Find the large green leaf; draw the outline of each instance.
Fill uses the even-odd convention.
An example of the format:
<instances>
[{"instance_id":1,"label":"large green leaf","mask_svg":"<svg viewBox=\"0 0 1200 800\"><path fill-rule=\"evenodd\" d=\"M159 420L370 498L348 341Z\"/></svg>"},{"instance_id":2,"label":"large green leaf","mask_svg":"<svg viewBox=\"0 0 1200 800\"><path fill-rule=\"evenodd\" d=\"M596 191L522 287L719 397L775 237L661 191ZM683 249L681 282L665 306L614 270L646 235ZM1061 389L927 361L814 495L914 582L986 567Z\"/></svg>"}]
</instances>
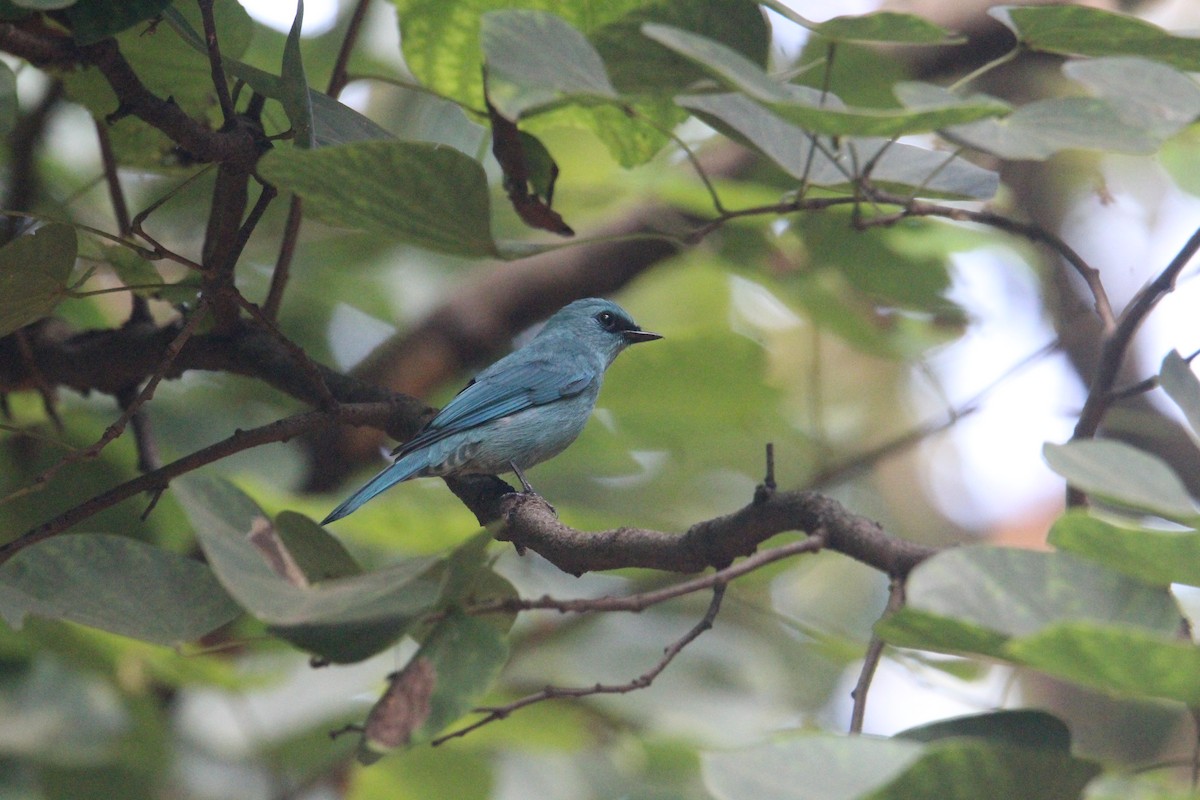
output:
<instances>
[{"instance_id":1,"label":"large green leaf","mask_svg":"<svg viewBox=\"0 0 1200 800\"><path fill-rule=\"evenodd\" d=\"M690 31L721 43L757 65L766 67L770 40L770 28L758 4L741 0L664 0L632 11L615 21L590 31L588 37L602 58L612 82L623 95L662 94L669 96L682 91L706 75L705 71L691 60L642 35L642 25L656 23Z\"/></svg>"},{"instance_id":2,"label":"large green leaf","mask_svg":"<svg viewBox=\"0 0 1200 800\"><path fill-rule=\"evenodd\" d=\"M927 742L964 737L979 738L997 743L1046 751L1070 752L1071 738L1069 728L1061 719L1045 711L1030 709L999 710L939 720L911 728L895 734L896 738L912 741Z\"/></svg>"},{"instance_id":3,"label":"large green leaf","mask_svg":"<svg viewBox=\"0 0 1200 800\"><path fill-rule=\"evenodd\" d=\"M77 237L73 227L62 223L50 223L39 228L31 234L19 237L0 248L0 337L49 314L67 294L68 282L77 255Z\"/></svg>"},{"instance_id":4,"label":"large green leaf","mask_svg":"<svg viewBox=\"0 0 1200 800\"><path fill-rule=\"evenodd\" d=\"M150 20L171 4L171 0L79 0L64 11L76 43L82 45L91 44L119 33L145 20Z\"/></svg>"},{"instance_id":5,"label":"large green leaf","mask_svg":"<svg viewBox=\"0 0 1200 800\"><path fill-rule=\"evenodd\" d=\"M818 23L801 16L781 0L764 0L764 5L789 20L831 41L842 42L877 43L895 45L925 45L962 43L963 38L917 15L886 11L875 12L856 16L840 16Z\"/></svg>"},{"instance_id":6,"label":"large green leaf","mask_svg":"<svg viewBox=\"0 0 1200 800\"><path fill-rule=\"evenodd\" d=\"M482 20L481 38L488 78L489 100L510 119L517 119L525 112L568 98L578 101L598 100L611 102L617 98L617 92L610 81L600 56L585 37L555 14L532 10L504 10L487 13Z\"/></svg>"},{"instance_id":7,"label":"large green leaf","mask_svg":"<svg viewBox=\"0 0 1200 800\"><path fill-rule=\"evenodd\" d=\"M814 146L813 135L799 127L783 120L763 106L740 92L681 96L681 104L727 135L746 142L768 156L793 177L815 185L851 189L867 163L875 161L870 177L874 185L920 196L986 199L994 195L998 186L997 174L947 152L931 150L878 138L847 137L836 140L822 136Z\"/></svg>"},{"instance_id":8,"label":"large green leaf","mask_svg":"<svg viewBox=\"0 0 1200 800\"><path fill-rule=\"evenodd\" d=\"M1200 532L1195 530L1179 531L1120 526L1092 517L1084 510L1076 510L1068 513L1055 522L1048 536L1049 543L1062 550L1071 552L1146 582L1165 586L1174 582L1200 586Z\"/></svg>"},{"instance_id":9,"label":"large green leaf","mask_svg":"<svg viewBox=\"0 0 1200 800\"><path fill-rule=\"evenodd\" d=\"M919 761L925 748L917 743L868 737L847 738L822 735L792 737L749 748L722 752L709 752L702 755L702 774L706 788L719 800L808 800L838 800L862 797L881 789ZM803 795L798 794L799 787L803 787Z\"/></svg>"},{"instance_id":10,"label":"large green leaf","mask_svg":"<svg viewBox=\"0 0 1200 800\"><path fill-rule=\"evenodd\" d=\"M329 224L365 230L432 250L466 256L492 256L498 253L491 235L490 204L486 176L479 163L451 148L415 142L377 140L311 150L288 149L272 151L260 161L259 172L263 178L303 198L305 212Z\"/></svg>"},{"instance_id":11,"label":"large green leaf","mask_svg":"<svg viewBox=\"0 0 1200 800\"><path fill-rule=\"evenodd\" d=\"M910 576L906 607L880 622L876 629L893 644L935 650L973 652L1005 657L1004 644L1009 638L1027 636L1060 622L1087 621L1138 626L1157 633L1171 634L1179 627L1179 611L1166 587L1153 587L1066 553L1048 553L982 546L967 546L943 552L919 565Z\"/></svg>"},{"instance_id":12,"label":"large green leaf","mask_svg":"<svg viewBox=\"0 0 1200 800\"><path fill-rule=\"evenodd\" d=\"M204 563L125 537L100 534L71 534L51 538L23 550L0 567L0 585L7 590L0 594L0 614L12 627L19 627L27 614L71 621L157 644L172 645L197 639L233 619L240 611Z\"/></svg>"},{"instance_id":13,"label":"large green leaf","mask_svg":"<svg viewBox=\"0 0 1200 800\"><path fill-rule=\"evenodd\" d=\"M1111 104L1099 98L1067 97L1041 100L1023 105L1006 118L997 120L984 120L949 128L945 133L951 140L1011 160L1043 160L1060 151L1077 149L1109 151L1133 154L1149 154L1157 149L1159 142L1144 129L1130 125Z\"/></svg>"},{"instance_id":14,"label":"large green leaf","mask_svg":"<svg viewBox=\"0 0 1200 800\"><path fill-rule=\"evenodd\" d=\"M1190 707L1200 706L1200 648L1190 641L1127 626L1104 625L1085 622L1065 622L1009 643L1006 650L1015 660L1053 675L1120 695L1134 697L1152 697L1178 701Z\"/></svg>"},{"instance_id":15,"label":"large green leaf","mask_svg":"<svg viewBox=\"0 0 1200 800\"><path fill-rule=\"evenodd\" d=\"M1136 57L1110 57L1068 61L1062 68L1065 75L1088 88L1094 95L1107 101L1127 125L1147 131L1155 140L1162 141L1184 129L1200 115L1200 85L1184 72L1158 62Z\"/></svg>"},{"instance_id":16,"label":"large green leaf","mask_svg":"<svg viewBox=\"0 0 1200 800\"><path fill-rule=\"evenodd\" d=\"M769 76L756 64L720 42L686 31L659 24L645 24L642 29L646 36L696 62L723 84L767 105L776 115L811 132L835 136L895 136L933 131L945 127L1009 113L1010 106L992 98L976 98L972 100L896 109L844 107L834 98L811 88L784 83ZM694 95L685 95L677 100L685 108Z\"/></svg>"},{"instance_id":17,"label":"large green leaf","mask_svg":"<svg viewBox=\"0 0 1200 800\"><path fill-rule=\"evenodd\" d=\"M335 662L359 661L393 644L435 607L444 581L438 560L429 558L413 559L369 573L328 580L305 586L287 581L273 570L247 537L253 531L270 530L270 524L260 508L228 482L194 476L173 483L173 489L188 516L213 571L235 600L276 634L313 653Z\"/></svg>"},{"instance_id":18,"label":"large green leaf","mask_svg":"<svg viewBox=\"0 0 1200 800\"><path fill-rule=\"evenodd\" d=\"M1097 498L1121 507L1147 512L1187 524L1200 521L1200 511L1180 479L1166 462L1156 456L1116 440L1081 440L1059 445L1048 443L1043 448L1044 457L1054 471L1066 478L1069 484Z\"/></svg>"},{"instance_id":19,"label":"large green leaf","mask_svg":"<svg viewBox=\"0 0 1200 800\"><path fill-rule=\"evenodd\" d=\"M360 753L363 760L370 761L398 747L426 742L473 707L497 678L508 657L508 647L502 632L486 620L451 613L436 624L406 667L394 676L388 690L374 708L366 723Z\"/></svg>"},{"instance_id":20,"label":"large green leaf","mask_svg":"<svg viewBox=\"0 0 1200 800\"><path fill-rule=\"evenodd\" d=\"M1173 349L1163 359L1159 375L1159 384L1171 399L1182 411L1188 423L1188 427L1194 441L1200 441L1200 381L1192 371L1189 362Z\"/></svg>"},{"instance_id":21,"label":"large green leaf","mask_svg":"<svg viewBox=\"0 0 1200 800\"><path fill-rule=\"evenodd\" d=\"M1114 93L1112 77L1103 67L1084 74L1100 91L1101 97L1075 97L1053 98L1027 103L1001 119L985 119L949 127L943 132L950 140L1012 160L1042 160L1062 150L1077 149L1095 149L1134 153L1153 153L1162 139L1152 131L1153 124L1130 102L1124 100L1116 106L1103 95ZM965 101L943 87L920 82L903 82L895 86L896 96L909 108L951 107ZM1157 114L1162 120L1172 115L1164 111ZM987 102L981 95L974 102Z\"/></svg>"},{"instance_id":22,"label":"large green leaf","mask_svg":"<svg viewBox=\"0 0 1200 800\"><path fill-rule=\"evenodd\" d=\"M1026 800L1073 800L1099 769L1098 765L1070 757L1068 753L994 744L977 738L960 738L929 744L862 736L804 735L740 750L702 755L702 773L706 787L718 800L853 800L864 797L873 800L944 800L948 798L1022 798Z\"/></svg>"},{"instance_id":23,"label":"large green leaf","mask_svg":"<svg viewBox=\"0 0 1200 800\"><path fill-rule=\"evenodd\" d=\"M1012 29L1025 47L1038 51L1070 55L1101 56L1138 56L1170 64L1186 71L1200 71L1200 39L1174 35L1151 23L1133 17L1079 5L1009 6L993 8L990 13Z\"/></svg>"},{"instance_id":24,"label":"large green leaf","mask_svg":"<svg viewBox=\"0 0 1200 800\"><path fill-rule=\"evenodd\" d=\"M482 82L483 50L480 44L480 33L483 17L489 11L517 8L550 11L583 34L619 19L627 12L647 5L647 0L612 0L603 4L580 0L525 0L515 3L504 0L392 0L398 11L403 53L406 65L423 84L470 107L483 108Z\"/></svg>"}]
</instances>

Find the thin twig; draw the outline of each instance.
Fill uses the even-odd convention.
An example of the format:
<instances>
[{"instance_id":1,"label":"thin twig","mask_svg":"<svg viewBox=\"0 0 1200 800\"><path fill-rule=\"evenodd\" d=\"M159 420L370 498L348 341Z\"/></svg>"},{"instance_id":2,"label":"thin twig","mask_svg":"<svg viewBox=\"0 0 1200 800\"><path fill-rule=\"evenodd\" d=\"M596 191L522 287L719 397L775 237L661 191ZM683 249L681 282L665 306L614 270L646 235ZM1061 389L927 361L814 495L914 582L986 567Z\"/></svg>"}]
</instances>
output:
<instances>
[{"instance_id":1,"label":"thin twig","mask_svg":"<svg viewBox=\"0 0 1200 800\"><path fill-rule=\"evenodd\" d=\"M906 218L928 216L978 223L1020 236L1032 242L1047 246L1071 265L1085 282L1093 297L1095 312L1100 319L1105 331L1113 331L1117 323L1112 307L1102 283L1099 271L1086 262L1078 253L1055 234L1037 225L1018 221L990 211L946 206L899 196L872 187L872 198L877 202L898 206L902 209L899 213L860 220L862 227L887 226Z\"/></svg>"},{"instance_id":2,"label":"thin twig","mask_svg":"<svg viewBox=\"0 0 1200 800\"><path fill-rule=\"evenodd\" d=\"M358 0L353 10L333 67L326 92L329 96L337 98L349 81L347 70L349 60L358 39L362 23L371 0Z\"/></svg>"},{"instance_id":3,"label":"thin twig","mask_svg":"<svg viewBox=\"0 0 1200 800\"><path fill-rule=\"evenodd\" d=\"M225 74L217 36L213 11L213 0L197 0L201 14L213 83L223 115L224 123L228 125L233 122L236 113Z\"/></svg>"},{"instance_id":4,"label":"thin twig","mask_svg":"<svg viewBox=\"0 0 1200 800\"><path fill-rule=\"evenodd\" d=\"M256 305L235 290L235 298L239 305L276 338L291 354L312 383L320 407L331 412L337 405L337 400L332 394L318 366L303 348L284 335L275 323Z\"/></svg>"},{"instance_id":5,"label":"thin twig","mask_svg":"<svg viewBox=\"0 0 1200 800\"><path fill-rule=\"evenodd\" d=\"M535 599L507 599L481 603L465 607L464 613L475 615L498 613L515 613L531 610L552 610L561 613L627 612L636 613L666 601L731 582L737 578L770 564L799 554L820 551L825 545L823 534L818 531L806 538L777 547L760 551L721 570L659 589L623 596L604 596L596 598L557 599L547 596Z\"/></svg>"},{"instance_id":6,"label":"thin twig","mask_svg":"<svg viewBox=\"0 0 1200 800\"><path fill-rule=\"evenodd\" d=\"M37 390L42 400L44 411L59 432L63 432L65 427L57 411L54 389L48 382L38 365L28 339L28 335L24 329L17 329L14 335L23 364L28 371Z\"/></svg>"},{"instance_id":7,"label":"thin twig","mask_svg":"<svg viewBox=\"0 0 1200 800\"><path fill-rule=\"evenodd\" d=\"M1146 318L1162 299L1174 289L1177 278L1200 248L1200 229L1196 229L1164 270L1136 294L1124 310L1115 327L1103 342L1096 371L1088 391L1088 395L1073 434L1073 439L1085 439L1094 436L1111 401L1111 394L1126 354L1134 336Z\"/></svg>"},{"instance_id":8,"label":"thin twig","mask_svg":"<svg viewBox=\"0 0 1200 800\"><path fill-rule=\"evenodd\" d=\"M570 697L579 698L602 694L624 694L649 687L681 651L711 627L719 611L726 589L726 583L722 582L713 585L713 597L703 617L683 636L665 648L662 658L649 670L624 684L598 684L588 687L563 687L547 686L542 690L502 706L477 708L475 712L485 714L482 718L464 727L434 739L430 744L437 746L449 740L461 737L490 723L507 717L516 710L550 699Z\"/></svg>"},{"instance_id":9,"label":"thin twig","mask_svg":"<svg viewBox=\"0 0 1200 800\"><path fill-rule=\"evenodd\" d=\"M270 320L277 320L288 280L302 223L302 199L297 195L293 195L290 201L288 214L267 295L262 306L262 313ZM352 13L329 79L327 94L336 99L349 81L347 70L350 57L359 36L362 23L369 5L369 0L358 0Z\"/></svg>"},{"instance_id":10,"label":"thin twig","mask_svg":"<svg viewBox=\"0 0 1200 800\"><path fill-rule=\"evenodd\" d=\"M279 251L272 274L268 294L263 304L263 314L271 320L277 319L283 296L290 274L290 265L293 259L302 221L302 199L297 195L293 195L291 199Z\"/></svg>"},{"instance_id":11,"label":"thin twig","mask_svg":"<svg viewBox=\"0 0 1200 800\"><path fill-rule=\"evenodd\" d=\"M18 538L0 546L0 564L24 548L61 533L102 511L145 491L161 491L175 478L242 451L265 444L283 442L309 431L337 422L351 424L380 424L389 417L394 407L390 403L341 404L334 412L312 411L295 415L250 430L237 430L230 437L191 453L164 466L118 485L66 511L53 519L27 531Z\"/></svg>"},{"instance_id":12,"label":"thin twig","mask_svg":"<svg viewBox=\"0 0 1200 800\"><path fill-rule=\"evenodd\" d=\"M849 733L854 734L862 732L868 692L875 673L882 656L885 643L878 635L873 633L866 651L862 668L855 688L852 692L853 703ZM885 618L899 610L904 605L905 582L903 578L893 576L890 581L888 601L883 616Z\"/></svg>"}]
</instances>

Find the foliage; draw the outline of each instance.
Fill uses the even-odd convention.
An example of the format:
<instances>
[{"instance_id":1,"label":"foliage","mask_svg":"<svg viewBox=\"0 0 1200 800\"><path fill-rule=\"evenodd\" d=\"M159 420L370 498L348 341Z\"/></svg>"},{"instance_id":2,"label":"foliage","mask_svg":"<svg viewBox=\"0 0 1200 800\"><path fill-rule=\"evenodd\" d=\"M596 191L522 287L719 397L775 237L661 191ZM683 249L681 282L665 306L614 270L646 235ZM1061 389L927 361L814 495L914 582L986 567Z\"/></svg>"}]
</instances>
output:
<instances>
[{"instance_id":1,"label":"foliage","mask_svg":"<svg viewBox=\"0 0 1200 800\"><path fill-rule=\"evenodd\" d=\"M1200 231L1118 309L1101 274L1049 219L1023 217L1015 168L1061 170L1074 159L1157 158L1191 187L1200 99L1198 41L1127 15L1084 6L1009 6L989 12L1012 35L1011 51L979 65L966 38L917 16L887 11L814 22L776 0L355 2L331 32L304 37L302 2L287 34L264 27L234 1L0 0L0 97L5 225L0 231L0 531L0 796L56 797L207 797L193 773L210 767L224 795L301 796L314 787L348 797L608 796L706 798L1183 797L1197 788L1177 776L1166 728L1200 708L1200 662L1185 598L1200 584L1200 507L1187 465L1200 441L1200 385L1188 358L1171 349L1153 376L1132 374L1133 341L1200 248ZM1001 249L1042 275L1071 273L1095 332L1085 400L1069 442L1045 444L1044 461L1070 484L1069 508L1048 527L1049 551L975 542L938 514L911 475L896 489L887 459L960 423L980 402L945 403L945 422L926 423L910 401L909 378L975 331L975 308L955 294L957 254ZM533 477L554 509L489 478L396 488L330 532L318 525L335 484L370 461L384 434L407 439L464 374L568 298L619 291L635 317L667 338L613 368L598 414L578 443ZM861 734L865 705L905 703L870 684L880 660L970 680L990 665L1116 699L1118 722L1083 705L983 710L886 735ZM1036 94L1005 93L994 77L1035 54L1055 57ZM954 79L910 80L900 61L934 49L960 64ZM257 715L258 736L213 718L228 705ZM844 673L858 680L846 735L836 708ZM1171 423L1135 402L1158 387L1169 401ZM367 356L380 317L404 328ZM1068 300L1046 291L1043 311L1067 321ZM400 38L373 50L364 33L386 29ZM785 32L806 42L794 57L777 52ZM1095 746L1099 727L1122 747Z\"/></svg>"}]
</instances>

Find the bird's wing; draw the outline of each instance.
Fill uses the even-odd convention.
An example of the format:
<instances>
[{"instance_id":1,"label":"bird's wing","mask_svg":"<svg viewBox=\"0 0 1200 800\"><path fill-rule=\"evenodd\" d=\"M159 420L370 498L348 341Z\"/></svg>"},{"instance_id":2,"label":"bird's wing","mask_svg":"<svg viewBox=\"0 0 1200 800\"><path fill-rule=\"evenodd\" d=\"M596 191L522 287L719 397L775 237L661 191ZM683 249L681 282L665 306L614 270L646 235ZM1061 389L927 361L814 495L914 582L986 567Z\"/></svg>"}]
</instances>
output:
<instances>
[{"instance_id":1,"label":"bird's wing","mask_svg":"<svg viewBox=\"0 0 1200 800\"><path fill-rule=\"evenodd\" d=\"M394 451L394 455L401 456L451 435L529 408L579 394L595 379L595 371L579 363L564 365L561 361L539 358L514 362L498 362L471 382L457 395L412 439L404 443Z\"/></svg>"}]
</instances>

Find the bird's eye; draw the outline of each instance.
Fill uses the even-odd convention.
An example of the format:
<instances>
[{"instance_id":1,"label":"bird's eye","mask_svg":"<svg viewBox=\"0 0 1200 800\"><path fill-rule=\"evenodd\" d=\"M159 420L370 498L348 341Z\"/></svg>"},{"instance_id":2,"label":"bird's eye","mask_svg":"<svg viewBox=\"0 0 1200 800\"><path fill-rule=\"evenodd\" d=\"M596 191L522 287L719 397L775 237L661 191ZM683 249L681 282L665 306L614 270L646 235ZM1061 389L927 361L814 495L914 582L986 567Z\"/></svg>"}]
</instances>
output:
<instances>
[{"instance_id":1,"label":"bird's eye","mask_svg":"<svg viewBox=\"0 0 1200 800\"><path fill-rule=\"evenodd\" d=\"M605 311L598 314L596 318L603 328L610 331L615 329L617 324L617 318L612 312Z\"/></svg>"}]
</instances>

